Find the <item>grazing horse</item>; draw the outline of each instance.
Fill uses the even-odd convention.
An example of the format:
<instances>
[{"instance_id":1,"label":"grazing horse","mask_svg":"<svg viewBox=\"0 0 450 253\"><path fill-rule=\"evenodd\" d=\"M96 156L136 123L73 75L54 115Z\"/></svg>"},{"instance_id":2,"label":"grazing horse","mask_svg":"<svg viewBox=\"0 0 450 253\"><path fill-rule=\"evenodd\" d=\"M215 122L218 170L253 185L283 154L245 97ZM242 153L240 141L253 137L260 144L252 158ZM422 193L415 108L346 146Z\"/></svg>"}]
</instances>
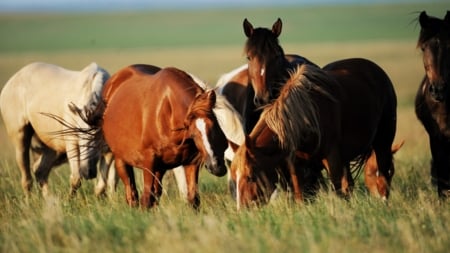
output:
<instances>
[{"instance_id":1,"label":"grazing horse","mask_svg":"<svg viewBox=\"0 0 450 253\"><path fill-rule=\"evenodd\" d=\"M302 160L295 157L299 154L308 154L312 160L321 162L326 160L334 168L329 171L332 178L342 178L343 171L341 167L335 167L335 163L339 163L340 135L340 124L339 85L323 71L319 68L305 64L295 70L280 91L279 97L272 103L265 107L261 116L250 135L246 136L245 143L238 148L230 168L231 176L236 183L237 189L236 199L238 209L253 202L262 203L267 202L274 191L279 178L292 179L284 182L286 186L291 186L296 200L303 200L301 188L303 183L301 171L302 167L298 164ZM336 189L340 189L340 184L336 184ZM330 125L336 126L329 129Z\"/></svg>"},{"instance_id":2,"label":"grazing horse","mask_svg":"<svg viewBox=\"0 0 450 253\"><path fill-rule=\"evenodd\" d=\"M198 177L200 165L205 162L207 170L217 176L224 176L227 170L224 161L224 152L228 145L227 130L221 130L232 121L239 121L238 115L223 97L217 94L212 90L205 91L206 85L198 83L198 79L176 68L160 68L155 66L139 64L130 66L116 72L105 85L103 93L104 103L103 116L98 125L102 130L104 139L114 155L117 172L125 186L127 203L133 206L137 205L138 196L132 166L142 169L144 177L144 188L140 203L142 207L152 207L158 204L158 200L162 192L161 182L166 171L175 167L182 165L185 169L188 192L187 196L188 202L197 209L200 203L198 193ZM218 110L227 111L227 113L217 113Z\"/></svg>"},{"instance_id":3,"label":"grazing horse","mask_svg":"<svg viewBox=\"0 0 450 253\"><path fill-rule=\"evenodd\" d=\"M420 13L419 20L421 29L417 45L422 51L425 76L422 81L417 92L415 102L415 109L417 117L423 125L429 136L430 147L431 151L431 173L432 183L437 186L438 197L446 198L450 197L450 91L449 85L450 79L450 11L447 11L445 18L443 20L429 16L424 11Z\"/></svg>"},{"instance_id":4,"label":"grazing horse","mask_svg":"<svg viewBox=\"0 0 450 253\"><path fill-rule=\"evenodd\" d=\"M333 185L338 193L347 197L354 183L350 171L350 163L356 161L357 168L361 168L363 163L369 156L372 150L375 151L378 168L377 183L378 193L384 200L388 197L390 184L394 171L391 148L396 129L396 95L390 79L380 67L370 60L356 58L337 61L326 65L323 69L331 78L339 84L340 94L332 93L338 99L341 110L339 123L329 125L338 127L342 139L339 150L340 161L327 162L325 166L330 174ZM245 19L243 24L245 33L248 38L245 47L248 60L249 76L257 76L250 81L256 94L261 94L261 101L268 97L277 97L285 84L290 72L295 67L286 60L282 49L278 42L282 24L280 18L275 22L271 30L264 28L255 28ZM310 167L316 171L323 167L321 160L311 160L303 167ZM310 155L300 155L299 158L303 164L308 156ZM336 169L336 173L330 173L332 169ZM325 116L319 113L320 117ZM343 165L345 169L341 169Z\"/></svg>"},{"instance_id":5,"label":"grazing horse","mask_svg":"<svg viewBox=\"0 0 450 253\"><path fill-rule=\"evenodd\" d=\"M30 150L34 158L33 170L36 180L41 187L44 196L48 195L48 177L52 168L68 161L71 169L70 181L72 195L81 184L81 177L88 179L95 177L97 172L96 167L99 158L95 149L89 147L87 135L83 133L60 136L56 133L63 133L68 130L68 124L60 124L63 122L85 128L89 127L79 115L81 110L85 115L92 115L99 102L104 83L110 75L96 64L92 63L80 71L71 71L58 66L37 62L25 66L9 79L2 91L0 97L0 104L3 120L9 136L15 148L16 160L22 175L22 186L26 194L31 191L32 181L30 162ZM107 171L109 164L103 164L102 168Z\"/></svg>"},{"instance_id":6,"label":"grazing horse","mask_svg":"<svg viewBox=\"0 0 450 253\"><path fill-rule=\"evenodd\" d=\"M248 80L248 66L245 64L221 76L216 84L216 92L225 96L239 113L243 114L244 105L249 101L253 102L253 97L247 97L245 91L250 84ZM378 166L375 152L372 150L370 157L365 161L364 172L364 179L366 187L373 196L380 196L379 192L385 192L384 188L379 190L378 187L382 188L386 187L378 176ZM309 169L311 170L304 171L306 175L303 176L304 184L304 191L310 195L314 195L319 188L324 182L320 171L316 171ZM236 198L236 185L229 174L229 190L235 200ZM398 143L392 145L392 154L394 154L401 148L405 141ZM226 157L231 161L233 160L234 152L232 152ZM242 141L232 142L236 144L243 144L243 139L241 138ZM250 126L253 128L254 124ZM295 55L289 55L290 57Z\"/></svg>"}]
</instances>

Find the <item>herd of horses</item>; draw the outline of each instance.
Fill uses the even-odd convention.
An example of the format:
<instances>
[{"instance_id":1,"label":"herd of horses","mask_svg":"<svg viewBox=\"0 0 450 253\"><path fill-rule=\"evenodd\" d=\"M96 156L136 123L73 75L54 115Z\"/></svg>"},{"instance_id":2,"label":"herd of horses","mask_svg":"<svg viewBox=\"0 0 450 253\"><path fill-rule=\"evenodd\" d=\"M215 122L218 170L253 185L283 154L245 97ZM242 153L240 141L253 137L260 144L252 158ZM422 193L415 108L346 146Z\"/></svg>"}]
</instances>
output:
<instances>
[{"instance_id":1,"label":"herd of horses","mask_svg":"<svg viewBox=\"0 0 450 253\"><path fill-rule=\"evenodd\" d=\"M394 169L393 155L404 142L393 144L396 132L397 106L395 89L388 75L375 62L360 58L338 60L321 67L299 55L285 54L278 40L282 30L282 22L279 18L271 28L255 28L246 18L242 25L247 39L245 44L246 64L222 76L212 90L194 75L173 67L163 68L151 65L139 64L128 66L111 75L94 62L79 72L44 63L32 63L19 70L5 85L0 94L0 107L5 127L15 149L15 158L22 175L22 186L27 195L31 190L33 173L44 195L48 195L48 177L52 168L68 161L71 169L70 179L72 195L80 187L81 179L99 178L96 194L104 193L107 181L111 188L115 187L117 175L124 184L126 200L129 205L149 208L157 205L162 193L162 179L168 170L176 170L178 186L194 209L201 205L198 190L199 171L203 166L212 174L219 177L227 174L230 193L235 198L238 209L269 202L279 188L291 191L295 201L302 202L312 197L323 187L327 187L327 177L335 193L346 199L350 197L354 186L354 178L364 169L364 178L369 194L388 200ZM418 46L422 51L425 76L418 90L415 104L417 117L428 132L431 150L431 177L440 198L450 197L450 89L446 86L450 79L450 11L441 19L429 16L423 10L419 17L420 31ZM134 168L142 169L144 183L140 200L135 179Z\"/></svg>"}]
</instances>

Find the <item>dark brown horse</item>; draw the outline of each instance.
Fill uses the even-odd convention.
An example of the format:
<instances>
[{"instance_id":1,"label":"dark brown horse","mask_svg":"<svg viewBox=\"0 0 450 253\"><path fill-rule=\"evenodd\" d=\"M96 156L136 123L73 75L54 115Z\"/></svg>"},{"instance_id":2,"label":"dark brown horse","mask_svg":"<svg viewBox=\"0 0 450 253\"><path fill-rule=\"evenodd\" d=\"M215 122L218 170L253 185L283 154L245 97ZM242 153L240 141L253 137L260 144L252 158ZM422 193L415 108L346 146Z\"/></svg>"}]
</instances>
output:
<instances>
[{"instance_id":1,"label":"dark brown horse","mask_svg":"<svg viewBox=\"0 0 450 253\"><path fill-rule=\"evenodd\" d=\"M303 185L302 164L303 160L295 158L299 154L308 154L308 159L320 162L325 159L333 167L330 171L330 176L339 180L334 180L337 189L341 188L341 179L346 178L341 167L334 167L339 163L340 135L339 122L340 122L339 85L322 70L314 66L305 64L295 70L290 78L283 87L279 96L275 101L265 107L261 117L252 131L246 138L245 143L239 147L231 166L231 177L236 182L237 190L236 198L238 207L245 206L254 201L264 203L268 200L275 189L280 177L287 179L285 183L293 188L295 200L303 200L302 189ZM336 128L327 128L331 125L336 125Z\"/></svg>"},{"instance_id":2,"label":"dark brown horse","mask_svg":"<svg viewBox=\"0 0 450 253\"><path fill-rule=\"evenodd\" d=\"M195 207L199 207L199 200L197 187L200 164L204 163L209 172L218 176L223 176L226 172L223 156L228 144L227 139L219 124L217 116L214 111L216 107L220 107L224 99L219 99L213 90L205 91L206 86L201 87L189 74L175 68L160 68L148 65L132 65L116 72L105 85L103 95L106 105L101 123L105 140L115 157L116 170L125 185L127 202L131 205L137 205L138 194L133 173L133 166L142 169L144 177L144 190L140 201L142 207L151 207L157 204L162 192L162 179L167 170L181 165L185 167L188 190L188 201Z\"/></svg>"},{"instance_id":3,"label":"dark brown horse","mask_svg":"<svg viewBox=\"0 0 450 253\"><path fill-rule=\"evenodd\" d=\"M382 198L388 198L390 184L394 171L391 148L396 129L396 95L390 79L380 67L371 61L364 59L355 58L338 61L329 64L323 68L330 77L339 84L341 95L333 93L338 99L341 110L340 123L329 125L340 128L341 142L339 152L340 161L332 165L328 160L330 169L337 168L337 172L330 174L343 176L347 178L339 178L335 176L331 178L336 190L344 195L348 195L353 185L353 180L350 174L350 163L356 160L358 165L362 165L369 156L372 150L375 150L378 167L378 191ZM258 78L252 79L251 84L257 94L271 94L260 97L263 101L266 96L276 97L283 88L286 79L295 66L286 61L283 51L278 42L278 37L281 32L281 22L279 18L274 24L271 30L266 28L254 28L248 21L244 20L244 32L248 38L245 47L247 55L249 68L249 76L260 74ZM319 170L322 166L320 160L310 160L308 166ZM346 169L341 172L341 165ZM320 117L325 116L319 113Z\"/></svg>"},{"instance_id":4,"label":"dark brown horse","mask_svg":"<svg viewBox=\"0 0 450 253\"><path fill-rule=\"evenodd\" d=\"M437 192L440 197L450 197L450 90L449 86L450 78L450 11L447 11L445 18L443 20L428 16L424 10L419 17L419 21L421 28L417 46L422 50L425 72L425 76L418 89L415 102L416 114L428 133L432 157L431 164L431 176L433 184L437 186Z\"/></svg>"}]
</instances>

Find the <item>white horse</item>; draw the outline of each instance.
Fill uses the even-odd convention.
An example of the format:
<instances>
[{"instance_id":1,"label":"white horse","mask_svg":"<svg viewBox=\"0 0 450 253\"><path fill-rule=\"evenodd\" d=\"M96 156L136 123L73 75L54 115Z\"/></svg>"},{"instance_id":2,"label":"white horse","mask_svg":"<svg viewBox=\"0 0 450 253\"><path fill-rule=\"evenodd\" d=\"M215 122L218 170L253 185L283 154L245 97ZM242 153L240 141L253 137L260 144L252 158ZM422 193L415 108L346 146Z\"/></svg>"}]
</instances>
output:
<instances>
[{"instance_id":1,"label":"white horse","mask_svg":"<svg viewBox=\"0 0 450 253\"><path fill-rule=\"evenodd\" d=\"M65 123L82 128L88 128L84 120L80 118L80 111L75 110L83 110L83 115L93 115L94 110L101 101L101 94L104 84L109 77L108 72L101 68L96 63L92 63L80 71L71 71L58 66L37 62L25 66L9 79L0 94L0 109L7 132L15 148L16 161L21 171L22 177L21 182L26 195L30 192L33 181L30 168L30 150L34 158L33 169L36 180L41 187L44 196L48 196L48 177L52 168L63 163L68 160L71 169L70 182L72 195L81 184L81 177L88 179L95 177L97 173L96 165L100 158L100 154L92 145L88 145L89 138L80 133L61 134L68 130ZM107 156L102 158L102 175L106 175L113 159ZM97 194L103 192L105 177L100 177L99 185L96 190Z\"/></svg>"}]
</instances>

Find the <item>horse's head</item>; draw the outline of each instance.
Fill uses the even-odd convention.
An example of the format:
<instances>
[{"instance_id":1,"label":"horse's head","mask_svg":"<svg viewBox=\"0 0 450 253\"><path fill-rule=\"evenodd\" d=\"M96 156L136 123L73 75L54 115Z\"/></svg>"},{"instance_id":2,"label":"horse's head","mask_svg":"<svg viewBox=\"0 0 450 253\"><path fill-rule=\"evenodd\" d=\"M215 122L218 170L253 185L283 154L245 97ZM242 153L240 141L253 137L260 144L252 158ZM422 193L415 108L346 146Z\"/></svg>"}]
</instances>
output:
<instances>
[{"instance_id":1,"label":"horse's head","mask_svg":"<svg viewBox=\"0 0 450 253\"><path fill-rule=\"evenodd\" d=\"M443 20L433 17L427 15L425 11L422 11L419 17L419 21L421 28L420 34L418 42L418 47L422 50L423 56L423 62L427 78L430 84L429 87L429 92L434 99L441 102L445 100L448 93L448 88L447 86L450 80L450 12L449 10Z\"/></svg>"},{"instance_id":2,"label":"horse's head","mask_svg":"<svg viewBox=\"0 0 450 253\"><path fill-rule=\"evenodd\" d=\"M247 40L245 46L245 52L248 62L248 74L254 90L255 92L254 103L257 105L263 105L268 103L270 99L274 98L273 91L278 87L272 87L273 83L267 83L266 80L278 81L276 77L278 73L278 68L280 61L284 61L284 50L279 46L278 38L282 29L282 22L280 18L274 23L271 30L266 28L253 28L252 25L246 18L243 23L244 32L247 37Z\"/></svg>"},{"instance_id":3,"label":"horse's head","mask_svg":"<svg viewBox=\"0 0 450 253\"><path fill-rule=\"evenodd\" d=\"M216 95L213 89L198 95L192 105L190 106L188 115L185 123L189 130L189 134L193 139L202 157L209 172L217 176L223 176L226 174L227 170L224 159L224 153L228 146L228 142L226 137L220 126L216 117L213 111L216 103Z\"/></svg>"},{"instance_id":4,"label":"horse's head","mask_svg":"<svg viewBox=\"0 0 450 253\"><path fill-rule=\"evenodd\" d=\"M267 203L275 190L280 178L278 167L282 164L283 160L288 154L279 148L278 141L276 137L268 127L264 127L258 137L254 138L247 136L245 139L245 143L238 148L230 167L230 173L231 177L230 184L230 189L232 193L236 193L237 208L238 210L242 207L247 207L253 204L259 205Z\"/></svg>"}]
</instances>

